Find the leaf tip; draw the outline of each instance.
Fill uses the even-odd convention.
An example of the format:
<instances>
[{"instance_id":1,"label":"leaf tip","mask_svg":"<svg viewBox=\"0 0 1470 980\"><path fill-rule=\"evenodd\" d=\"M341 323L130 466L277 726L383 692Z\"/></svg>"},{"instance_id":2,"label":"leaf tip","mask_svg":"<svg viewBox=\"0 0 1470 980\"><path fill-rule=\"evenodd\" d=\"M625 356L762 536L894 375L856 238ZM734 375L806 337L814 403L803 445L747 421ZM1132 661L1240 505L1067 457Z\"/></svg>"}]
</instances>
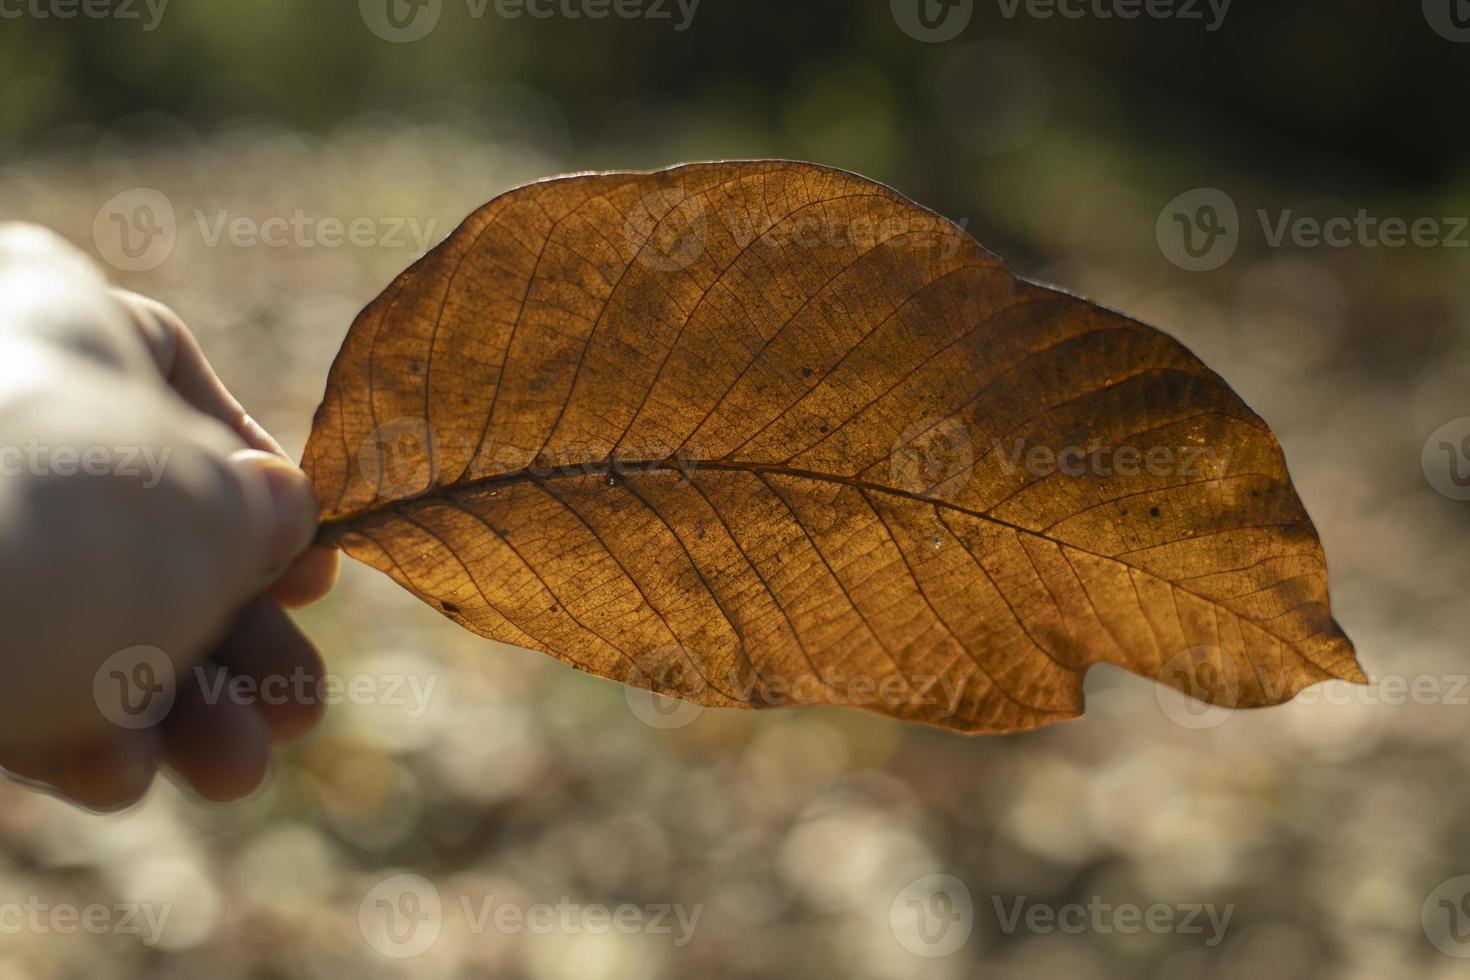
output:
<instances>
[{"instance_id":1,"label":"leaf tip","mask_svg":"<svg viewBox=\"0 0 1470 980\"><path fill-rule=\"evenodd\" d=\"M1332 631L1335 635L1330 649L1331 657L1320 665L1332 678L1342 680L1354 684L1366 686L1373 683L1358 662L1355 645L1334 621Z\"/></svg>"},{"instance_id":2,"label":"leaf tip","mask_svg":"<svg viewBox=\"0 0 1470 980\"><path fill-rule=\"evenodd\" d=\"M1335 675L1340 679L1353 684L1369 686L1372 682L1355 658L1349 658L1345 665L1341 668L1341 672Z\"/></svg>"}]
</instances>

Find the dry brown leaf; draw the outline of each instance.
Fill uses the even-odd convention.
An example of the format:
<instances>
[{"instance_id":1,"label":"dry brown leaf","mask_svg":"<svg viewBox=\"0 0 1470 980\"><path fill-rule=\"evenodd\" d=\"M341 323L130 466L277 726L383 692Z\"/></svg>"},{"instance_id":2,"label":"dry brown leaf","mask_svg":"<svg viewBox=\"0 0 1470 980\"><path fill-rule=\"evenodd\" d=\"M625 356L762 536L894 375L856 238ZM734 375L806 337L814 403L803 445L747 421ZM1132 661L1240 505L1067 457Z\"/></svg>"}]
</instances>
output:
<instances>
[{"instance_id":1,"label":"dry brown leaf","mask_svg":"<svg viewBox=\"0 0 1470 980\"><path fill-rule=\"evenodd\" d=\"M1224 382L1169 336L1084 300L1019 278L956 226L868 179L805 163L748 161L563 178L516 189L485 205L360 314L334 363L303 462L325 506L322 539L386 573L465 627L493 639L548 652L578 669L711 706L841 703L967 731L1009 731L1078 716L1082 673L1107 661L1222 704L1272 705L1327 677L1363 680L1350 643L1329 613L1324 555L1271 432Z\"/></svg>"}]
</instances>

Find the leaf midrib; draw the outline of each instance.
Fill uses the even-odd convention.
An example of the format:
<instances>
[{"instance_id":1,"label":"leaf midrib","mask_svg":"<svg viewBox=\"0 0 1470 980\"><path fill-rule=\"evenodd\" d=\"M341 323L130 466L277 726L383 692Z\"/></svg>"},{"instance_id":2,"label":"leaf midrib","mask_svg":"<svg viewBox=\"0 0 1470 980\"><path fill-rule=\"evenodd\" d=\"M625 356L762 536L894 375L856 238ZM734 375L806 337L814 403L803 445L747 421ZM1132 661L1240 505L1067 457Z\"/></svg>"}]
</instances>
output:
<instances>
[{"instance_id":1,"label":"leaf midrib","mask_svg":"<svg viewBox=\"0 0 1470 980\"><path fill-rule=\"evenodd\" d=\"M907 498L968 516L1141 572L1256 627L1323 670L1332 673L1303 654L1296 641L1280 635L1220 601L1165 578L1154 571L1115 556L1103 554L1053 536L944 499L852 477L759 462L725 461L694 462L673 457L655 460L604 460L594 463L552 468L544 475L526 469L476 479L442 487L433 487L416 495L390 500L323 521L315 543L335 548L345 536L380 517L391 516L413 506L523 483L541 483L548 480L612 476L620 480L643 473L676 472L691 480L701 471L765 474L835 484ZM1300 527L1292 524L1271 524L1264 527ZM1247 530L1257 526L1246 526L1229 530Z\"/></svg>"}]
</instances>

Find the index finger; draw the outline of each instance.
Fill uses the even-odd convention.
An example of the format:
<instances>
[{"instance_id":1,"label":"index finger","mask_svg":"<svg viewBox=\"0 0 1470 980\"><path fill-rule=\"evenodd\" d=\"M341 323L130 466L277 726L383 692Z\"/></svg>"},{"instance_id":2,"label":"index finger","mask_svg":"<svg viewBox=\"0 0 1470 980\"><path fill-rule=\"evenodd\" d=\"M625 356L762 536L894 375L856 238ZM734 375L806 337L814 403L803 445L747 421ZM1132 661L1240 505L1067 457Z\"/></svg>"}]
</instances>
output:
<instances>
[{"instance_id":1,"label":"index finger","mask_svg":"<svg viewBox=\"0 0 1470 980\"><path fill-rule=\"evenodd\" d=\"M216 374L193 335L174 311L159 301L124 290L114 290L114 295L121 303L142 335L155 364L169 385L195 409L224 423L237 433L250 447L285 457L284 449L245 410Z\"/></svg>"},{"instance_id":2,"label":"index finger","mask_svg":"<svg viewBox=\"0 0 1470 980\"><path fill-rule=\"evenodd\" d=\"M124 290L113 291L141 334L157 368L168 383L189 405L231 427L250 447L289 459L281 446L247 412L219 378L191 332L179 316L164 303ZM288 566L270 591L281 604L293 608L319 601L333 588L339 572L339 554L336 549L312 545Z\"/></svg>"}]
</instances>

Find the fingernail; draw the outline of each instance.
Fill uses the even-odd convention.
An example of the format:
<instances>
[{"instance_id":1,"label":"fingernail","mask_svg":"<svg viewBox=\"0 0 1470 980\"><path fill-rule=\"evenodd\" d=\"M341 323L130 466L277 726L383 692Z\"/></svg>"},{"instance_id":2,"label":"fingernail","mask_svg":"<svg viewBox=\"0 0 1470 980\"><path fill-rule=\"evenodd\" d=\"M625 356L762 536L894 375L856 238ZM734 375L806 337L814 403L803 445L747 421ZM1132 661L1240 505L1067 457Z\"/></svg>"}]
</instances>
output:
<instances>
[{"instance_id":1,"label":"fingernail","mask_svg":"<svg viewBox=\"0 0 1470 980\"><path fill-rule=\"evenodd\" d=\"M269 492L273 510L273 523L271 531L270 570L279 576L294 558L303 552L315 537L318 520L319 508L311 485L304 472L280 456L256 450L242 450L231 457L234 462L255 472L263 479Z\"/></svg>"}]
</instances>

